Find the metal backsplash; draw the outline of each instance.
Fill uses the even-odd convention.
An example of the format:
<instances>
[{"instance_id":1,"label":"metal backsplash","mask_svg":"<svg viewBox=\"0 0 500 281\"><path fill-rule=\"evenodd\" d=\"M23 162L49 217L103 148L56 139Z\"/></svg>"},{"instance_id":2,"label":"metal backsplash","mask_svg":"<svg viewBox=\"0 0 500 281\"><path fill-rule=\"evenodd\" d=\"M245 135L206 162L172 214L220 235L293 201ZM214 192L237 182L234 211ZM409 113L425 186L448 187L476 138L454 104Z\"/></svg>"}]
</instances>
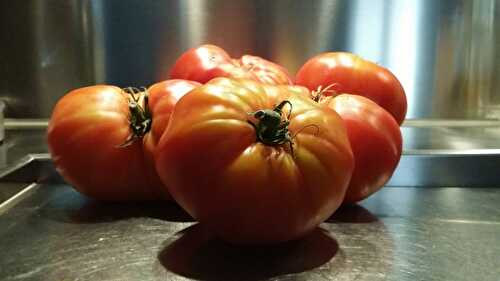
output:
<instances>
[{"instance_id":1,"label":"metal backsplash","mask_svg":"<svg viewBox=\"0 0 500 281\"><path fill-rule=\"evenodd\" d=\"M500 69L500 1L496 0L336 0L311 1L293 0L142 0L27 0L23 1L0 1L0 96L7 104L7 118L47 118L58 98L71 89L97 83L106 83L121 86L145 86L166 78L169 67L185 49L204 43L213 43L225 48L235 57L247 53L256 54L283 64L293 73L311 56L322 51L348 51L356 53L391 69L400 79L407 92L409 105L407 118L440 118L477 119L496 118L500 117L500 79L495 78Z\"/></svg>"}]
</instances>

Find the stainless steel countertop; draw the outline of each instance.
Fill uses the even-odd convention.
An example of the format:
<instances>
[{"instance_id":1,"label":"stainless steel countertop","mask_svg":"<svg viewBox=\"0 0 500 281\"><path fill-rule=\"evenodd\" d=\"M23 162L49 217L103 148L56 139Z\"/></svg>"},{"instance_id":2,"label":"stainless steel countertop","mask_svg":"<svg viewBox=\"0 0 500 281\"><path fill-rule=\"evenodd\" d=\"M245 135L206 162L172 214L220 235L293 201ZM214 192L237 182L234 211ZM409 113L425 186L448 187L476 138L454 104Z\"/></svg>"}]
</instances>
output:
<instances>
[{"instance_id":1,"label":"stainless steel countertop","mask_svg":"<svg viewBox=\"0 0 500 281\"><path fill-rule=\"evenodd\" d=\"M277 246L259 247L235 247L217 240L174 204L161 202L116 204L99 203L85 198L64 184L39 184L31 187L26 198L0 216L0 275L3 280L184 280L188 278L203 280L431 280L485 280L497 281L500 276L500 188L469 189L465 188L385 188L361 204L342 208L331 218L305 239Z\"/></svg>"},{"instance_id":2,"label":"stainless steel countertop","mask_svg":"<svg viewBox=\"0 0 500 281\"><path fill-rule=\"evenodd\" d=\"M47 156L22 158L28 163L20 163L18 158L27 153L46 152L43 130L33 132L23 131L7 133L5 156L7 167L0 170L0 202L0 280L263 280L452 280L499 281L500 275L500 183L481 188L457 187L386 187L359 205L344 207L310 235L301 240L280 245L263 247L235 247L216 239L173 203L159 202L117 204L101 203L82 197L56 175ZM472 167L477 164L477 154L471 154L464 160L473 160L465 166ZM456 163L455 157L433 158L432 163L442 161ZM427 132L438 137L443 129L437 128ZM425 138L421 137L418 148L425 152ZM487 149L496 152L493 136ZM431 138L430 149L435 144L448 145ZM498 162L498 155L492 152L491 157ZM447 151L452 151L452 147L443 147Z\"/></svg>"},{"instance_id":3,"label":"stainless steel countertop","mask_svg":"<svg viewBox=\"0 0 500 281\"><path fill-rule=\"evenodd\" d=\"M46 141L46 127L41 127L36 129L14 129L6 128L5 133L5 140L0 145L0 174L5 169L7 169L16 164L22 158L29 154L38 153L47 153L48 149Z\"/></svg>"}]
</instances>

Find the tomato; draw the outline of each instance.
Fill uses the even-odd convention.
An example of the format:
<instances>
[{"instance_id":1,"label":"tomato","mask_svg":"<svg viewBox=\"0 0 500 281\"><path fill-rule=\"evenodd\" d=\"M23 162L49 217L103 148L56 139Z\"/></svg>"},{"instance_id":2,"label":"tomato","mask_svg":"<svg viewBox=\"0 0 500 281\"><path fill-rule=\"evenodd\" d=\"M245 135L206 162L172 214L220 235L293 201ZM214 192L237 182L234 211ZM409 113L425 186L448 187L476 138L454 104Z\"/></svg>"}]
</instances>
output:
<instances>
[{"instance_id":1,"label":"tomato","mask_svg":"<svg viewBox=\"0 0 500 281\"><path fill-rule=\"evenodd\" d=\"M241 67L248 70L253 73L257 77L257 81L264 83L276 85L291 85L292 81L286 69L282 66L257 56L247 55L243 55L238 62Z\"/></svg>"},{"instance_id":2,"label":"tomato","mask_svg":"<svg viewBox=\"0 0 500 281\"><path fill-rule=\"evenodd\" d=\"M328 97L319 102L335 110L342 118L346 127L348 136L354 156L355 162L355 168L348 188L344 199L344 203L352 203L363 200L383 187L385 183L389 180L396 168L401 157L402 147L402 136L399 126L393 117L384 109L372 101L362 96L343 94L334 98Z\"/></svg>"},{"instance_id":3,"label":"tomato","mask_svg":"<svg viewBox=\"0 0 500 281\"><path fill-rule=\"evenodd\" d=\"M328 92L336 94L341 93L360 95L368 98L375 102L389 112L396 120L400 126L405 119L407 108L406 96L403 88L396 76L387 69L381 66L350 53L344 52L330 52L320 54L310 59L301 67L296 76L296 84L305 86L312 91L323 90L328 87Z\"/></svg>"},{"instance_id":4,"label":"tomato","mask_svg":"<svg viewBox=\"0 0 500 281\"><path fill-rule=\"evenodd\" d=\"M161 138L156 151L156 166L160 177L174 199L192 216L225 240L234 243L271 243L296 239L311 231L334 212L342 202L354 166L352 153L343 122L336 112L311 100L307 89L296 86L279 86L267 85L249 80L236 80L225 78L217 78L185 95L176 105L167 129Z\"/></svg>"},{"instance_id":5,"label":"tomato","mask_svg":"<svg viewBox=\"0 0 500 281\"><path fill-rule=\"evenodd\" d=\"M200 84L199 83L178 80L172 80L153 85L149 90L147 102L144 94L135 89L133 96L114 86L102 85L86 87L74 90L65 95L57 102L50 119L47 134L49 150L57 170L67 182L82 194L96 199L117 201L126 200L167 199L169 196L155 171L153 156L158 141L166 126L176 101L184 94Z\"/></svg>"},{"instance_id":6,"label":"tomato","mask_svg":"<svg viewBox=\"0 0 500 281\"><path fill-rule=\"evenodd\" d=\"M245 55L238 59L231 58L227 52L218 46L206 44L195 48L190 49L181 55L170 70L170 78L175 79L185 79L205 83L216 77L226 77L250 79L264 83L271 84L293 84L285 68L277 64L257 56Z\"/></svg>"}]
</instances>

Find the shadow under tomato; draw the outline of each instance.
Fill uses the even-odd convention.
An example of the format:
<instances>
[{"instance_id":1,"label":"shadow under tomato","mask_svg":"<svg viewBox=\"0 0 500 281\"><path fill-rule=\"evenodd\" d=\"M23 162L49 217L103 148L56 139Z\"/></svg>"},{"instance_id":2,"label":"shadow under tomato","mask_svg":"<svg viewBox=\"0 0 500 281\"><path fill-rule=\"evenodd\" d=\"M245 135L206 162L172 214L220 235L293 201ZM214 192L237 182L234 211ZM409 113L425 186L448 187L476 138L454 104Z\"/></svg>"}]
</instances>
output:
<instances>
[{"instance_id":1,"label":"shadow under tomato","mask_svg":"<svg viewBox=\"0 0 500 281\"><path fill-rule=\"evenodd\" d=\"M324 222L331 223L369 223L378 222L379 218L373 214L367 209L360 205L356 204L348 204L344 205L341 205L334 214Z\"/></svg>"},{"instance_id":2,"label":"shadow under tomato","mask_svg":"<svg viewBox=\"0 0 500 281\"><path fill-rule=\"evenodd\" d=\"M102 223L140 217L146 217L175 222L190 222L194 221L191 216L184 211L179 205L172 201L143 201L121 202L107 202L95 200L84 196L73 190L69 189L55 193L49 197L48 202L41 207L40 212L44 217L54 220L67 223L83 224L90 223Z\"/></svg>"},{"instance_id":3,"label":"shadow under tomato","mask_svg":"<svg viewBox=\"0 0 500 281\"><path fill-rule=\"evenodd\" d=\"M324 229L318 228L302 239L274 245L247 245L243 246L230 244L217 238L200 224L196 224L180 232L170 240L165 242L166 246L158 255L159 262L167 270L185 277L203 280L259 280L287 274L304 272L319 267L332 259L338 251L339 247L337 241L328 234Z\"/></svg>"}]
</instances>

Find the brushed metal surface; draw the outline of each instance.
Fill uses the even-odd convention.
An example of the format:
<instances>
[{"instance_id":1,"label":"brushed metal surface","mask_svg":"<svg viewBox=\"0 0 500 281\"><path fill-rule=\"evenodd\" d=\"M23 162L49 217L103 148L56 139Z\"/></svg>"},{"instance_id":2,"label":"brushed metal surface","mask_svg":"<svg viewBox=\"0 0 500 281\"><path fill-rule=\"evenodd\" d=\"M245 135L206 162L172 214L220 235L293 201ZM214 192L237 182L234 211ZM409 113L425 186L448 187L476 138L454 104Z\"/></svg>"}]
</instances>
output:
<instances>
[{"instance_id":1,"label":"brushed metal surface","mask_svg":"<svg viewBox=\"0 0 500 281\"><path fill-rule=\"evenodd\" d=\"M500 199L500 189L492 188L475 189L461 188L386 188L361 204L342 208L333 216L307 237L298 241L267 247L245 247L229 245L217 239L200 225L195 223L175 205L161 202L117 204L105 204L86 199L64 184L40 184L30 196L0 216L0 275L4 280L279 280L410 280L497 281L500 274L500 242L500 210L497 206Z\"/></svg>"},{"instance_id":2,"label":"brushed metal surface","mask_svg":"<svg viewBox=\"0 0 500 281\"><path fill-rule=\"evenodd\" d=\"M46 128L42 129L33 129L29 130L21 129L7 129L4 142L0 144L0 176L2 171L11 169L17 166L19 161L23 162L22 158L31 158L31 155L35 155L39 153L48 153L48 147L46 139Z\"/></svg>"},{"instance_id":3,"label":"brushed metal surface","mask_svg":"<svg viewBox=\"0 0 500 281\"><path fill-rule=\"evenodd\" d=\"M28 0L24 1L1 1L0 6L0 73L0 95L7 103L7 118L47 118L56 100L70 89L97 83L108 83L120 86L146 86L167 77L167 71L180 53L188 48L204 43L214 43L226 48L234 57L246 53L256 54L283 64L293 73L312 55L325 51L351 51L391 69L400 79L408 95L408 118L438 118L479 119L500 117L500 79L495 79L500 67L499 43L500 37L500 0L403 0L319 0L315 1L285 0L268 1L262 0L177 0L171 1L99 0Z\"/></svg>"},{"instance_id":4,"label":"brushed metal surface","mask_svg":"<svg viewBox=\"0 0 500 281\"><path fill-rule=\"evenodd\" d=\"M96 4L89 1L61 1L55 0L41 1L0 1L0 39L3 43L0 47L0 73L3 77L0 81L0 95L6 103L6 116L27 118L32 117L48 116L58 98L69 89L95 83L97 72L96 68L99 48L93 46L94 41L103 33L93 27L98 28L99 16L92 13L92 7Z\"/></svg>"}]
</instances>

